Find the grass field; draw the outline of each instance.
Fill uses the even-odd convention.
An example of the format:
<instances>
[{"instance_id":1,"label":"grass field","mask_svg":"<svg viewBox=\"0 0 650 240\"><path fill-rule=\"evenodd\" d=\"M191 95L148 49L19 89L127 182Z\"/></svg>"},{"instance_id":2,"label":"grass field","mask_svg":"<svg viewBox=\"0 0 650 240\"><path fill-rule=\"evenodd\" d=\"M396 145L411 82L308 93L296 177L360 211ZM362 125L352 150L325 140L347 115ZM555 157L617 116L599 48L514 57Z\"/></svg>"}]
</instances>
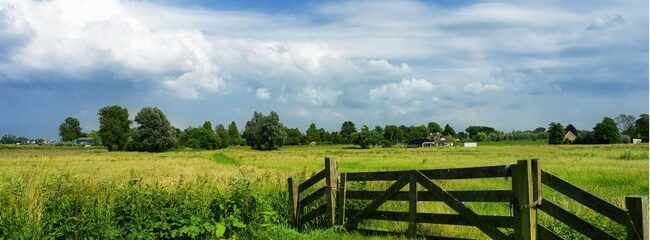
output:
<instances>
[{"instance_id":1,"label":"grass field","mask_svg":"<svg viewBox=\"0 0 650 240\"><path fill-rule=\"evenodd\" d=\"M624 195L648 195L648 145L567 145L553 146L530 143L525 145L500 143L476 148L462 148L458 147L417 149L391 148L355 149L351 146L335 145L311 146L288 146L278 151L254 151L244 146L213 151L182 151L162 153L108 152L102 149L21 147L9 146L0 147L0 239L31 238L175 238L179 237L194 238L218 237L312 239L340 237L350 239L365 238L356 234L342 233L337 229L300 234L286 227L286 178L290 176L305 179L323 167L323 157L334 157L339 163L339 170L344 172L363 171L448 168L508 164L520 159L540 159L542 168L618 206L623 206ZM610 221L547 189L542 194L617 236L623 236L624 229L613 226ZM508 189L510 182L506 179L486 180L456 180L439 182L446 189ZM474 228L437 225L421 225L421 231L445 235L486 238ZM508 204L470 204L479 213L494 215L509 215ZM581 238L562 225L542 216L544 222L568 238ZM405 229L405 224L376 221L365 223L368 227L384 229ZM420 211L450 212L448 208L438 203L418 205ZM387 187L387 182L358 187L379 189ZM399 203L391 203L384 208L406 208Z\"/></svg>"}]
</instances>

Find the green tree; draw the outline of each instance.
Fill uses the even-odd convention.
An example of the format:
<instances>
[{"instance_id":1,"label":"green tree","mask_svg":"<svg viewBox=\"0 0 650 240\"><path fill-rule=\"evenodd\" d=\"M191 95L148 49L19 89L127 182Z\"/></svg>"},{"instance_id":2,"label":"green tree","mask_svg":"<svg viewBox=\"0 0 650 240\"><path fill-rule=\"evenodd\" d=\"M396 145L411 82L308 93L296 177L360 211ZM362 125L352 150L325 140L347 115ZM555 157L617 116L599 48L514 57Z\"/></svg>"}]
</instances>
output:
<instances>
[{"instance_id":1,"label":"green tree","mask_svg":"<svg viewBox=\"0 0 650 240\"><path fill-rule=\"evenodd\" d=\"M173 128L165 115L160 109L153 107L145 107L139 111L135 118L135 122L139 125L134 131L133 141L136 150L150 152L163 152L174 147L176 143L176 139L174 138L175 132L174 128Z\"/></svg>"},{"instance_id":2,"label":"green tree","mask_svg":"<svg viewBox=\"0 0 650 240\"><path fill-rule=\"evenodd\" d=\"M350 121L345 121L342 125L339 133L340 133L342 140L343 143L348 144L352 142L352 134L356 133L357 131L354 123Z\"/></svg>"},{"instance_id":3,"label":"green tree","mask_svg":"<svg viewBox=\"0 0 650 240\"><path fill-rule=\"evenodd\" d=\"M234 145L236 146L241 144L242 142L242 137L239 131L235 122L233 120L228 127L229 143L230 145Z\"/></svg>"},{"instance_id":4,"label":"green tree","mask_svg":"<svg viewBox=\"0 0 650 240\"><path fill-rule=\"evenodd\" d=\"M443 130L438 123L434 122L430 122L427 124L427 128L429 132L430 133L434 133L432 134L438 133L442 133L443 131Z\"/></svg>"},{"instance_id":5,"label":"green tree","mask_svg":"<svg viewBox=\"0 0 650 240\"><path fill-rule=\"evenodd\" d=\"M608 117L604 117L603 120L594 127L594 139L597 144L607 144L616 143L619 141L620 135L618 127L613 119Z\"/></svg>"},{"instance_id":6,"label":"green tree","mask_svg":"<svg viewBox=\"0 0 650 240\"><path fill-rule=\"evenodd\" d=\"M297 145L301 144L301 143L303 136L301 132L298 128L289 128L285 129L285 131L287 134L287 138L286 145Z\"/></svg>"},{"instance_id":7,"label":"green tree","mask_svg":"<svg viewBox=\"0 0 650 240\"><path fill-rule=\"evenodd\" d=\"M216 149L221 145L219 137L211 130L201 127L196 128L190 127L186 129L181 140L182 144L183 145L189 148L196 149L202 149L209 150Z\"/></svg>"},{"instance_id":8,"label":"green tree","mask_svg":"<svg viewBox=\"0 0 650 240\"><path fill-rule=\"evenodd\" d=\"M255 137L256 128L260 125L264 117L264 115L255 111L251 120L247 121L244 131L242 135L245 140L246 145L250 146L254 146L256 140Z\"/></svg>"},{"instance_id":9,"label":"green tree","mask_svg":"<svg viewBox=\"0 0 650 240\"><path fill-rule=\"evenodd\" d=\"M210 121L205 121L202 126L202 127L211 131L213 131L212 125Z\"/></svg>"},{"instance_id":10,"label":"green tree","mask_svg":"<svg viewBox=\"0 0 650 240\"><path fill-rule=\"evenodd\" d=\"M285 127L280 122L279 116L276 112L272 111L268 116L262 116L261 121L256 125L254 133L254 138L255 140L252 148L258 150L274 150L278 149L283 145L286 140L287 136L285 130L284 132Z\"/></svg>"},{"instance_id":11,"label":"green tree","mask_svg":"<svg viewBox=\"0 0 650 240\"><path fill-rule=\"evenodd\" d=\"M465 130L467 133L469 138L476 140L477 140L477 134L480 132L482 132L488 135L497 131L494 128L485 126L470 126L465 129Z\"/></svg>"},{"instance_id":12,"label":"green tree","mask_svg":"<svg viewBox=\"0 0 650 240\"><path fill-rule=\"evenodd\" d=\"M541 133L546 132L546 128L542 127L539 127L535 129L532 131L535 133Z\"/></svg>"},{"instance_id":13,"label":"green tree","mask_svg":"<svg viewBox=\"0 0 650 240\"><path fill-rule=\"evenodd\" d=\"M446 124L443 131L443 135L447 136L451 136L455 138L457 135L454 129L448 124Z\"/></svg>"},{"instance_id":14,"label":"green tree","mask_svg":"<svg viewBox=\"0 0 650 240\"><path fill-rule=\"evenodd\" d=\"M218 124L215 129L215 133L219 138L220 139L220 143L219 148L224 148L230 146L231 146L229 133L225 128L223 124ZM205 124L204 127L205 129Z\"/></svg>"},{"instance_id":15,"label":"green tree","mask_svg":"<svg viewBox=\"0 0 650 240\"><path fill-rule=\"evenodd\" d=\"M80 123L78 119L71 117L67 117L64 121L59 127L59 136L61 137L61 141L68 142L68 141L72 141L78 138L82 135L82 130L80 126Z\"/></svg>"},{"instance_id":16,"label":"green tree","mask_svg":"<svg viewBox=\"0 0 650 240\"><path fill-rule=\"evenodd\" d=\"M565 133L566 133L570 131L571 132L575 135L577 136L578 132L578 131L574 125L570 124L569 124L565 127L564 132Z\"/></svg>"},{"instance_id":17,"label":"green tree","mask_svg":"<svg viewBox=\"0 0 650 240\"><path fill-rule=\"evenodd\" d=\"M0 143L5 144L14 144L19 142L17 137L14 135L10 134L6 134L1 137L3 138L0 138Z\"/></svg>"},{"instance_id":18,"label":"green tree","mask_svg":"<svg viewBox=\"0 0 650 240\"><path fill-rule=\"evenodd\" d=\"M128 119L129 115L127 109L117 105L109 106L103 108L98 111L99 121L99 129L98 133L103 145L106 146L109 151L118 150L124 150L128 142L131 121Z\"/></svg>"},{"instance_id":19,"label":"green tree","mask_svg":"<svg viewBox=\"0 0 650 240\"><path fill-rule=\"evenodd\" d=\"M649 115L647 114L641 114L637 120L636 120L634 128L637 137L641 138L644 142L648 142L649 130Z\"/></svg>"},{"instance_id":20,"label":"green tree","mask_svg":"<svg viewBox=\"0 0 650 240\"><path fill-rule=\"evenodd\" d=\"M306 132L306 136L307 142L320 142L321 140L319 131L314 123L311 123L309 127Z\"/></svg>"},{"instance_id":21,"label":"green tree","mask_svg":"<svg viewBox=\"0 0 650 240\"><path fill-rule=\"evenodd\" d=\"M550 122L547 132L548 132L548 144L560 144L564 141L565 131L564 133L564 128L561 123Z\"/></svg>"},{"instance_id":22,"label":"green tree","mask_svg":"<svg viewBox=\"0 0 650 240\"><path fill-rule=\"evenodd\" d=\"M630 115L621 114L615 118L615 121L618 127L621 132L628 135L632 135L634 132L635 120L636 120L634 116Z\"/></svg>"},{"instance_id":23,"label":"green tree","mask_svg":"<svg viewBox=\"0 0 650 240\"><path fill-rule=\"evenodd\" d=\"M409 135L408 138L409 140L414 139L428 137L429 135L429 129L423 125L419 125L421 126L410 126L408 131Z\"/></svg>"},{"instance_id":24,"label":"green tree","mask_svg":"<svg viewBox=\"0 0 650 240\"><path fill-rule=\"evenodd\" d=\"M403 137L400 128L395 125L388 125L384 127L383 136L385 142L386 142L385 146L392 146L400 142Z\"/></svg>"},{"instance_id":25,"label":"green tree","mask_svg":"<svg viewBox=\"0 0 650 240\"><path fill-rule=\"evenodd\" d=\"M374 130L370 131L367 127L363 126L365 127L359 132L353 134L353 139L354 137L353 143L357 145L360 145L362 149L367 149L376 145L382 144L383 140L383 136L378 132Z\"/></svg>"}]
</instances>

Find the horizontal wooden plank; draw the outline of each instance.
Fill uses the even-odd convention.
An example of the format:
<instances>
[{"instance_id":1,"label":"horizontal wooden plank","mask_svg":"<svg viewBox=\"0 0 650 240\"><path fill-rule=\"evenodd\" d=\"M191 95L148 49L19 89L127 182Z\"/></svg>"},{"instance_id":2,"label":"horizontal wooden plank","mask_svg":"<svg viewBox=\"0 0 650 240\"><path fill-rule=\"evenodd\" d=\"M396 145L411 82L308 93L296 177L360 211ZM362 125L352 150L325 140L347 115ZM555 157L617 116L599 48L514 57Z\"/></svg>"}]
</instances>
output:
<instances>
[{"instance_id":1,"label":"horizontal wooden plank","mask_svg":"<svg viewBox=\"0 0 650 240\"><path fill-rule=\"evenodd\" d=\"M307 180L299 184L299 192L302 192L315 184L321 180L325 178L327 173L325 169L323 170L322 170Z\"/></svg>"},{"instance_id":2,"label":"horizontal wooden plank","mask_svg":"<svg viewBox=\"0 0 650 240\"><path fill-rule=\"evenodd\" d=\"M463 168L442 169L426 170L418 170L429 179L462 179L485 178L493 178L510 176L510 173L508 165L502 165L498 166L479 167ZM347 181L390 181L399 179L402 175L407 175L410 171L386 171L382 172L360 172L348 173L348 177Z\"/></svg>"},{"instance_id":3,"label":"horizontal wooden plank","mask_svg":"<svg viewBox=\"0 0 650 240\"><path fill-rule=\"evenodd\" d=\"M538 239L543 240L564 240L563 238L558 235L547 228L541 225L537 224L537 231Z\"/></svg>"},{"instance_id":4,"label":"horizontal wooden plank","mask_svg":"<svg viewBox=\"0 0 650 240\"><path fill-rule=\"evenodd\" d=\"M546 213L554 218L570 227L576 231L584 235L593 239L609 239L614 240L616 238L585 221L573 214L563 209L547 199L543 199L543 203L538 208L545 213Z\"/></svg>"},{"instance_id":5,"label":"horizontal wooden plank","mask_svg":"<svg viewBox=\"0 0 650 240\"><path fill-rule=\"evenodd\" d=\"M459 200L465 202L510 202L511 191L507 190L491 190L487 191L447 191L453 196ZM346 193L346 199L368 200L372 200L380 196L383 191L350 191L349 189ZM441 201L435 198L429 191L418 191L417 196L418 201ZM409 191L401 191L389 199L393 201L409 201Z\"/></svg>"},{"instance_id":6,"label":"horizontal wooden plank","mask_svg":"<svg viewBox=\"0 0 650 240\"><path fill-rule=\"evenodd\" d=\"M323 215L327 212L327 208L325 204L324 204L306 214L302 217L301 221L303 224L308 222L318 217Z\"/></svg>"},{"instance_id":7,"label":"horizontal wooden plank","mask_svg":"<svg viewBox=\"0 0 650 240\"><path fill-rule=\"evenodd\" d=\"M473 226L460 215L456 214L425 213L417 213L417 219L418 223L443 224L452 225ZM408 222L408 212L380 211L372 211L366 218L366 219L395 221ZM494 224L495 227L504 228L514 228L514 218L509 216L492 216L478 215L484 221L488 221ZM353 209L346 209L346 212L350 214L355 214L359 212L359 210Z\"/></svg>"},{"instance_id":8,"label":"horizontal wooden plank","mask_svg":"<svg viewBox=\"0 0 650 240\"><path fill-rule=\"evenodd\" d=\"M311 194L300 201L300 208L303 209L311 204L315 202L319 199L324 198L327 188L325 187L321 187L321 188L317 190Z\"/></svg>"},{"instance_id":9,"label":"horizontal wooden plank","mask_svg":"<svg viewBox=\"0 0 650 240\"><path fill-rule=\"evenodd\" d=\"M389 231L378 230L364 229L357 229L355 231L364 235L383 236L404 236L404 233L393 232ZM466 238L444 237L437 236L423 235L417 235L417 239L438 240L469 240Z\"/></svg>"},{"instance_id":10,"label":"horizontal wooden plank","mask_svg":"<svg viewBox=\"0 0 650 240\"><path fill-rule=\"evenodd\" d=\"M585 191L558 177L545 171L542 171L542 183L578 202L624 226L629 226L629 221L626 211L590 193Z\"/></svg>"}]
</instances>

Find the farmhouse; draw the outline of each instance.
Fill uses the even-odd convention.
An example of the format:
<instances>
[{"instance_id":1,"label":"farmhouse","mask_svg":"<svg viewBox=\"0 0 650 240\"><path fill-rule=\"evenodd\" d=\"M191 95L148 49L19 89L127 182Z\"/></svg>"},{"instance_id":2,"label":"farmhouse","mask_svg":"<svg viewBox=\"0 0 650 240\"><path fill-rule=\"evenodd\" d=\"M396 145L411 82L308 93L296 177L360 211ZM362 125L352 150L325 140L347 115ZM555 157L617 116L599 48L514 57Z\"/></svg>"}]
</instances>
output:
<instances>
[{"instance_id":1,"label":"farmhouse","mask_svg":"<svg viewBox=\"0 0 650 240\"><path fill-rule=\"evenodd\" d=\"M564 137L564 140L563 141L567 143L571 143L575 141L576 137L574 133L573 135L573 132L569 131L567 131Z\"/></svg>"},{"instance_id":2,"label":"farmhouse","mask_svg":"<svg viewBox=\"0 0 650 240\"><path fill-rule=\"evenodd\" d=\"M83 137L85 138L79 138L74 140L73 143L75 145L93 145L95 143L93 138Z\"/></svg>"},{"instance_id":3,"label":"farmhouse","mask_svg":"<svg viewBox=\"0 0 650 240\"><path fill-rule=\"evenodd\" d=\"M410 140L407 145L407 147L411 148L424 147L430 147L449 146L453 146L453 141L450 141L446 139L443 135L439 133L434 133L436 134L430 134L429 137L425 138L421 138Z\"/></svg>"}]
</instances>

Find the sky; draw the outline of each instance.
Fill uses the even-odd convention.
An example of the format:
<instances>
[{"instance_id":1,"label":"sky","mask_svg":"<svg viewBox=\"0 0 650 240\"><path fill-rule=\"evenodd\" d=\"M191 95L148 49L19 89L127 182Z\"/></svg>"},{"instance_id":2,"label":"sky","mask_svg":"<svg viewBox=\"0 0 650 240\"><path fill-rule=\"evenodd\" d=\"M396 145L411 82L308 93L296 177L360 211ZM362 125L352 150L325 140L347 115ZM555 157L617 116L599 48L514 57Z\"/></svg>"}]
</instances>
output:
<instances>
[{"instance_id":1,"label":"sky","mask_svg":"<svg viewBox=\"0 0 650 240\"><path fill-rule=\"evenodd\" d=\"M507 1L259 1L211 0L189 1L163 0L0 0L0 134L57 139L59 124L68 116L78 118L84 131L96 130L98 126L97 111L102 107L117 104L128 108L132 119L143 106L159 107L175 127L198 126L208 119L213 125L235 121L241 129L254 111L277 111L284 125L305 130L311 122L330 131L339 130L342 122L351 120L359 127L392 124L416 125L434 121L443 125L449 123L459 131L470 125L488 125L503 131L533 129L553 122L572 123L579 129L590 129L605 116L615 117L620 114L637 115L648 112L648 27L648 1L561 1L557 0Z\"/></svg>"}]
</instances>

